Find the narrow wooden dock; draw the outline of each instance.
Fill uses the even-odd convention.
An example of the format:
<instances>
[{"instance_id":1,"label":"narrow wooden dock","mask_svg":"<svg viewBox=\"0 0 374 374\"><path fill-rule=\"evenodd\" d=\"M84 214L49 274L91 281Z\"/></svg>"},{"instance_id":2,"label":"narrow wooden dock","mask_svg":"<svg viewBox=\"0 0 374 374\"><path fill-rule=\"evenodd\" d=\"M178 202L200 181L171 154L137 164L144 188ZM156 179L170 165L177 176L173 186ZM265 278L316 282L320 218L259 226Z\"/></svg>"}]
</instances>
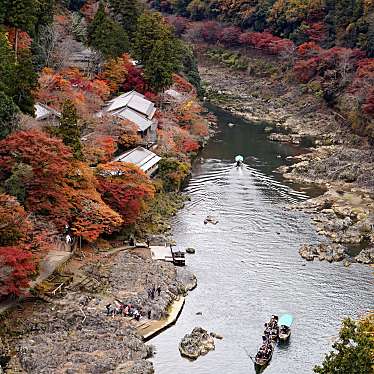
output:
<instances>
[{"instance_id":1,"label":"narrow wooden dock","mask_svg":"<svg viewBox=\"0 0 374 374\"><path fill-rule=\"evenodd\" d=\"M149 320L139 323L137 330L139 335L142 336L145 341L152 339L154 337L172 325L175 324L181 313L185 303L185 297L179 295L179 298L174 301L170 307L170 312L167 318L162 320Z\"/></svg>"}]
</instances>

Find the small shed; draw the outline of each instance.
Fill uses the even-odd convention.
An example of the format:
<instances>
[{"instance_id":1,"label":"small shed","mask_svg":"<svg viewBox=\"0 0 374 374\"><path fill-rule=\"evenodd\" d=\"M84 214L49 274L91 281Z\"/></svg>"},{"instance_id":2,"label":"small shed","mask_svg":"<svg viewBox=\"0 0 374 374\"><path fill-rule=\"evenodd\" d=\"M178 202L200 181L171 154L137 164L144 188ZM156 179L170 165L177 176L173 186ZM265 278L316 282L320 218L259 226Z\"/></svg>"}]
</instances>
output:
<instances>
[{"instance_id":1,"label":"small shed","mask_svg":"<svg viewBox=\"0 0 374 374\"><path fill-rule=\"evenodd\" d=\"M157 172L158 168L158 164L161 159L161 157L149 150L140 146L127 152L117 157L114 161L121 162L125 162L132 163L136 165L148 175L151 176Z\"/></svg>"}]
</instances>

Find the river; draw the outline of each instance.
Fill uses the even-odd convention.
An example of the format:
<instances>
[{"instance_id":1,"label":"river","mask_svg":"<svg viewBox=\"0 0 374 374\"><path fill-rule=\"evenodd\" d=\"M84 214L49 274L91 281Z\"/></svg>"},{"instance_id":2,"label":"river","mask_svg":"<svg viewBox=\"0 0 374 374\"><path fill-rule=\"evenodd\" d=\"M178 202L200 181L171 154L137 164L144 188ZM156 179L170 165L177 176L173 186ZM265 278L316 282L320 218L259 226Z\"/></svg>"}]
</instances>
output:
<instances>
[{"instance_id":1,"label":"river","mask_svg":"<svg viewBox=\"0 0 374 374\"><path fill-rule=\"evenodd\" d=\"M246 374L256 372L244 349L254 355L260 343L264 324L272 314L291 313L295 319L291 339L287 345L276 348L271 362L264 372L268 374L305 374L312 373L313 366L321 362L339 328L341 319L347 316L356 317L374 307L372 268L354 264L345 268L342 263L313 262L308 264L297 254L301 243L314 243L322 240L315 232L308 215L287 209L288 205L307 199L307 192L285 184L273 170L285 162L285 158L300 151L288 145L267 141L264 131L264 125L254 125L211 106L218 119L218 130L195 163L192 177L186 190L191 196L191 200L175 218L173 224L173 234L179 247L185 248L190 246L196 248L196 254L187 256L187 268L197 275L198 287L188 295L184 309L176 325L154 338L150 343L155 345L157 352L153 360L156 372L162 374ZM216 350L192 362L180 356L178 346L181 338L196 326L224 335L224 340L216 340ZM234 167L233 158L238 154L245 156L245 166L241 168ZM207 215L212 215L220 221L216 225L202 223ZM235 123L234 128L227 125L231 122Z\"/></svg>"}]
</instances>

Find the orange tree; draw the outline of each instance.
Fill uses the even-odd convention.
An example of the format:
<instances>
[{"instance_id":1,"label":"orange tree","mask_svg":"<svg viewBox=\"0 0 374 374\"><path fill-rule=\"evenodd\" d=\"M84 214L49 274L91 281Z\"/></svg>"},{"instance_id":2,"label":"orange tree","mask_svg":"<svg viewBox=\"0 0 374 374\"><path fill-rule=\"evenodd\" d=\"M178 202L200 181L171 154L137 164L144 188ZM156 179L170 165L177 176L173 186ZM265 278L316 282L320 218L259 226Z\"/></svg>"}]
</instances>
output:
<instances>
[{"instance_id":1,"label":"orange tree","mask_svg":"<svg viewBox=\"0 0 374 374\"><path fill-rule=\"evenodd\" d=\"M57 226L61 227L67 223L71 215L72 204L66 193L65 178L66 173L73 158L70 149L62 143L62 140L48 136L47 134L36 130L29 131L20 131L12 134L0 142L0 181L13 190L23 190L25 198L24 203L27 211L43 216L49 216ZM20 164L28 167L28 173L15 173L19 168Z\"/></svg>"},{"instance_id":2,"label":"orange tree","mask_svg":"<svg viewBox=\"0 0 374 374\"><path fill-rule=\"evenodd\" d=\"M0 184L13 191L23 191L25 207L27 211L35 214L39 219L48 220L59 232L67 224L71 225L74 234L88 241L96 240L102 233L111 233L122 224L121 217L103 202L97 190L97 182L91 170L86 164L73 159L70 149L62 143L60 139L53 138L40 131L32 130L16 132L0 142Z\"/></svg>"}]
</instances>

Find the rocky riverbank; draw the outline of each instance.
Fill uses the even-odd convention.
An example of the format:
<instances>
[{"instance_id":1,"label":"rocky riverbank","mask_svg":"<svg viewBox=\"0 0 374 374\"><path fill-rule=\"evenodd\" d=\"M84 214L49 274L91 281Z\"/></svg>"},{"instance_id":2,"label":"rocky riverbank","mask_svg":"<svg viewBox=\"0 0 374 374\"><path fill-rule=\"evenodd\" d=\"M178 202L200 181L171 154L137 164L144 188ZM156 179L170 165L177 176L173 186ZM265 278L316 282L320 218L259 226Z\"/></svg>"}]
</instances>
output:
<instances>
[{"instance_id":1,"label":"rocky riverbank","mask_svg":"<svg viewBox=\"0 0 374 374\"><path fill-rule=\"evenodd\" d=\"M79 271L80 276L87 276L91 281L76 287L72 284L63 297L54 299L47 303L41 300L22 304L18 310L11 311L8 317L4 319L1 334L3 344L2 355L10 358L7 368L10 372L45 373L92 373L105 372L135 374L154 373L152 363L147 360L153 353L153 346L145 344L137 333L138 326L149 318L153 320L158 320L166 316L169 305L194 284L195 278L184 270L181 274L172 264L152 260L147 249L121 251L110 255L102 254L85 260L85 264ZM143 315L139 322L134 319L120 315L107 316L106 305L113 304L116 298L126 304L133 304ZM75 266L73 261L64 269L65 273L72 272ZM149 289L154 286L159 289L152 298L149 294Z\"/></svg>"},{"instance_id":2,"label":"rocky riverbank","mask_svg":"<svg viewBox=\"0 0 374 374\"><path fill-rule=\"evenodd\" d=\"M206 88L206 99L231 112L252 121L268 123L266 131L270 140L292 143L308 149L308 152L295 157L290 165L282 167L278 170L286 178L296 183L316 185L326 191L323 195L310 200L298 207L313 214L313 220L319 233L326 238L322 252L314 248L307 251L305 246L300 252L310 259L315 258L339 261L345 258L355 258L358 262L373 263L374 222L374 155L371 146L366 139L353 134L340 115L325 107L319 98L301 85L294 83L288 74L281 71L277 64L268 57L246 55L250 65L246 71L233 70L210 60L201 52L199 59L199 71ZM338 243L340 249L335 248Z\"/></svg>"}]
</instances>

